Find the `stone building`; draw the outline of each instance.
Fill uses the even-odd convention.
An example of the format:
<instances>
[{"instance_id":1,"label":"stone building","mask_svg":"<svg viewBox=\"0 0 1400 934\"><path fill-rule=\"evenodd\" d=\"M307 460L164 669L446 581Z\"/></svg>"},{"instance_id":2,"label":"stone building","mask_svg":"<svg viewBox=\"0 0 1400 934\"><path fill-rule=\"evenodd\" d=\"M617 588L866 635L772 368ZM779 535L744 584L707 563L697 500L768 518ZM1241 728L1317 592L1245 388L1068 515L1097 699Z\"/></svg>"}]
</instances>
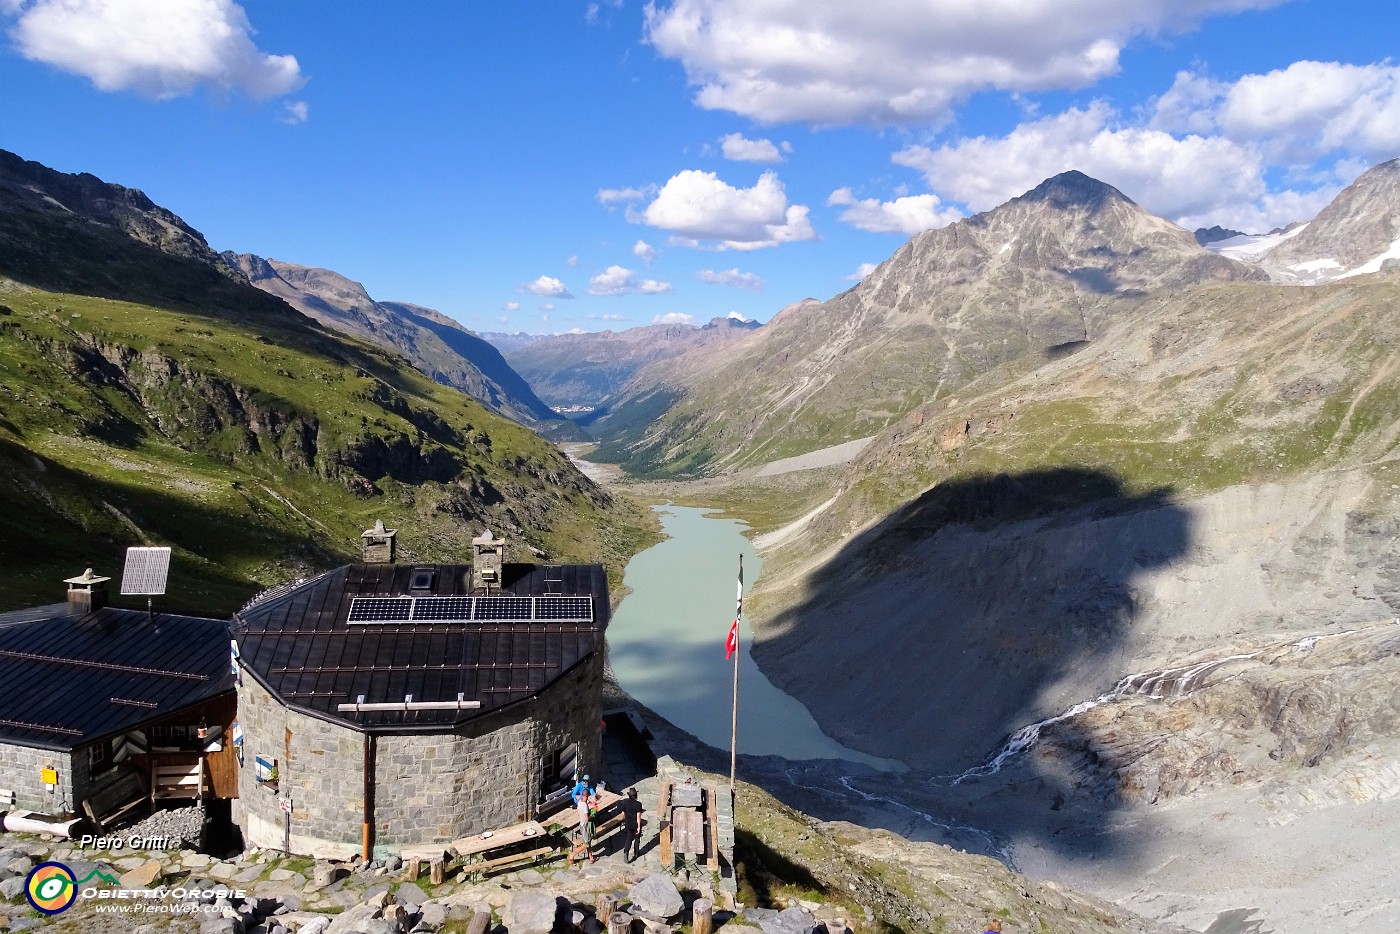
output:
<instances>
[{"instance_id":1,"label":"stone building","mask_svg":"<svg viewBox=\"0 0 1400 934\"><path fill-rule=\"evenodd\" d=\"M325 857L394 852L405 847L444 842L535 817L543 805L565 793L576 765L599 761L604 634L610 613L605 572L599 565L533 565L505 563L503 542L487 534L475 541L473 565L394 565L392 531L379 526L365 534L366 563L342 567L254 602L234 617L234 635L240 655L239 718L244 751L240 797L233 812L248 844Z\"/></svg>"},{"instance_id":2,"label":"stone building","mask_svg":"<svg viewBox=\"0 0 1400 934\"><path fill-rule=\"evenodd\" d=\"M227 621L108 606L107 578L89 571L68 581L68 602L0 614L0 811L29 811L62 819L81 815L85 800L170 796L231 798L237 794L236 769L227 734L235 706ZM120 784L116 798L106 794ZM179 787L163 787L166 778Z\"/></svg>"}]
</instances>

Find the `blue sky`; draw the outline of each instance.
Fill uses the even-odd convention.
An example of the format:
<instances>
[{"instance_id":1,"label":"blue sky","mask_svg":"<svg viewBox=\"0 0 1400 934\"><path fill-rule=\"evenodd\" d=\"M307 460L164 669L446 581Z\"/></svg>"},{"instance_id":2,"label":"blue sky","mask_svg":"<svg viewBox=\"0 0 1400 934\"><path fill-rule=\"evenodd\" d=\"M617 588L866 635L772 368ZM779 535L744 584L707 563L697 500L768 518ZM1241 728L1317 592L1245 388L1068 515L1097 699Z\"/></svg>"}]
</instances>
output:
<instances>
[{"instance_id":1,"label":"blue sky","mask_svg":"<svg viewBox=\"0 0 1400 934\"><path fill-rule=\"evenodd\" d=\"M999 204L1059 171L1075 167L1114 184L1147 208L1192 227L1217 223L1253 232L1308 217L1368 166L1400 155L1400 65L1392 61L1400 16L1392 0L724 0L336 3L207 0L0 0L0 146L53 167L139 188L205 233L212 246L332 269L363 282L374 297L437 307L478 331L585 331L738 314L765 321L790 301L836 295L917 232Z\"/></svg>"}]
</instances>

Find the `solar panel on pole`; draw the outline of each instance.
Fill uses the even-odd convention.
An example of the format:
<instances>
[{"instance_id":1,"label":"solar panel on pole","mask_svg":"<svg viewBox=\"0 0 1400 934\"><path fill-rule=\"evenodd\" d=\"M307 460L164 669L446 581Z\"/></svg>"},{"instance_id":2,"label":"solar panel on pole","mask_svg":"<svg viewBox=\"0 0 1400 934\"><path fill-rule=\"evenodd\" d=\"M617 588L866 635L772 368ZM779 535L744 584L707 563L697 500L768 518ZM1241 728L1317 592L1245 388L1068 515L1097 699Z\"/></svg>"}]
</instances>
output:
<instances>
[{"instance_id":1,"label":"solar panel on pole","mask_svg":"<svg viewBox=\"0 0 1400 934\"><path fill-rule=\"evenodd\" d=\"M171 548L167 545L162 547L129 547L127 550L120 591L124 595L165 595L171 556Z\"/></svg>"}]
</instances>

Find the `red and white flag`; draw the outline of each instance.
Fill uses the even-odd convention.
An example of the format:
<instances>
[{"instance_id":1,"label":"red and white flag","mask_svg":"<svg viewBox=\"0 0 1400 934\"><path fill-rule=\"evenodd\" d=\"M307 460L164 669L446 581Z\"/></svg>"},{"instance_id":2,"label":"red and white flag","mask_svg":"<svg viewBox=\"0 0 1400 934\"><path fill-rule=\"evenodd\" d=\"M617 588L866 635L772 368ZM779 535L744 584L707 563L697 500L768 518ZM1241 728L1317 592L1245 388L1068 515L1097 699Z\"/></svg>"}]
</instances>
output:
<instances>
[{"instance_id":1,"label":"red and white flag","mask_svg":"<svg viewBox=\"0 0 1400 934\"><path fill-rule=\"evenodd\" d=\"M742 614L743 582L743 572L742 555L740 555L738 576L736 613L726 641L726 660L730 660L738 649L738 631L739 621Z\"/></svg>"}]
</instances>

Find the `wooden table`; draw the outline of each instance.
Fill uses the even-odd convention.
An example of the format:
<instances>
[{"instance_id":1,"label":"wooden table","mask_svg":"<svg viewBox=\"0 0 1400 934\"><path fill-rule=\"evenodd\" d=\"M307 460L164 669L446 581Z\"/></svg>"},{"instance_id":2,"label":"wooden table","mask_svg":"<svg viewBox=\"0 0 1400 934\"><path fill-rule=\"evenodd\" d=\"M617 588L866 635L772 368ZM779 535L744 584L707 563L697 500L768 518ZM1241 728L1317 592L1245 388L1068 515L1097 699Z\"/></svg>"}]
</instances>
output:
<instances>
[{"instance_id":1,"label":"wooden table","mask_svg":"<svg viewBox=\"0 0 1400 934\"><path fill-rule=\"evenodd\" d=\"M672 812L673 828L673 848L677 856L686 857L698 857L706 852L703 815L700 810L693 808L674 808Z\"/></svg>"},{"instance_id":2,"label":"wooden table","mask_svg":"<svg viewBox=\"0 0 1400 934\"><path fill-rule=\"evenodd\" d=\"M529 821L524 823L492 831L488 836L478 835L458 839L447 845L455 855L464 858L474 856L534 839L544 840L547 836L546 829L536 821Z\"/></svg>"}]
</instances>

